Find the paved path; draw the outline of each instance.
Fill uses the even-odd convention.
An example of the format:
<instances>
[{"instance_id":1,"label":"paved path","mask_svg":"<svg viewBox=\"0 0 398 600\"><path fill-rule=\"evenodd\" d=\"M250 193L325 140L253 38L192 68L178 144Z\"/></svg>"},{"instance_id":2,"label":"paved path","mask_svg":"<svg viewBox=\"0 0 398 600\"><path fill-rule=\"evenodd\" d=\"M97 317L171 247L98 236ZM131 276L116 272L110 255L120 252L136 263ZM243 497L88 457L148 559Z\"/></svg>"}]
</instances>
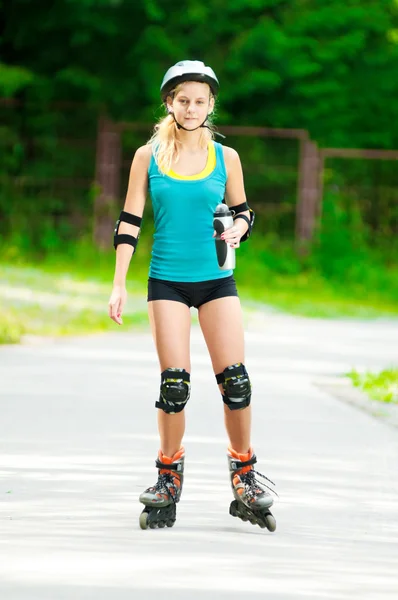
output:
<instances>
[{"instance_id":1,"label":"paved path","mask_svg":"<svg viewBox=\"0 0 398 600\"><path fill-rule=\"evenodd\" d=\"M182 600L264 598L269 600L328 599L384 600L398 597L398 430L324 392L314 381L355 368L379 368L398 361L398 322L314 321L270 314L255 314L247 323L247 363L255 389L253 439L261 470L276 482L280 497L273 510L278 525L275 535L228 516L230 493L225 453L226 441L222 419L222 407L200 332L194 327L192 337L192 396L187 409L188 424L185 442L187 459L184 495L178 509L178 521L173 529L140 531L138 493L155 480L154 460L157 450L154 400L158 393L158 368L150 337L147 333L107 335L0 349L0 475L0 597L5 600L118 600L165 599Z\"/></svg>"}]
</instances>

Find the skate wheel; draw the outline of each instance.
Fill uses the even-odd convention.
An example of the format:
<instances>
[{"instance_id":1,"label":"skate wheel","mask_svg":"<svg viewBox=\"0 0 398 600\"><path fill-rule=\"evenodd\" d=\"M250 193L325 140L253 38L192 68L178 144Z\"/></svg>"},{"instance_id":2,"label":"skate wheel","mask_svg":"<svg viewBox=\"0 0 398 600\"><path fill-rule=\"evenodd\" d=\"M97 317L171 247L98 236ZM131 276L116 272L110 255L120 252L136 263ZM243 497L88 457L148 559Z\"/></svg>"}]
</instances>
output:
<instances>
[{"instance_id":1,"label":"skate wheel","mask_svg":"<svg viewBox=\"0 0 398 600\"><path fill-rule=\"evenodd\" d=\"M140 515L139 520L139 524L141 529L146 530L148 527L148 517L149 517L148 513L144 510Z\"/></svg>"},{"instance_id":2,"label":"skate wheel","mask_svg":"<svg viewBox=\"0 0 398 600\"><path fill-rule=\"evenodd\" d=\"M270 532L274 532L276 529L276 521L272 514L270 512L265 518L265 525Z\"/></svg>"},{"instance_id":3,"label":"skate wheel","mask_svg":"<svg viewBox=\"0 0 398 600\"><path fill-rule=\"evenodd\" d=\"M173 527L175 521L173 520L167 520L166 522L166 526L169 527Z\"/></svg>"},{"instance_id":4,"label":"skate wheel","mask_svg":"<svg viewBox=\"0 0 398 600\"><path fill-rule=\"evenodd\" d=\"M229 508L229 512L231 516L236 517L238 516L239 512L238 508L238 504L235 499L234 501L232 501Z\"/></svg>"},{"instance_id":5,"label":"skate wheel","mask_svg":"<svg viewBox=\"0 0 398 600\"><path fill-rule=\"evenodd\" d=\"M164 528L166 524L166 522L164 521L159 521L158 526L160 528Z\"/></svg>"}]
</instances>

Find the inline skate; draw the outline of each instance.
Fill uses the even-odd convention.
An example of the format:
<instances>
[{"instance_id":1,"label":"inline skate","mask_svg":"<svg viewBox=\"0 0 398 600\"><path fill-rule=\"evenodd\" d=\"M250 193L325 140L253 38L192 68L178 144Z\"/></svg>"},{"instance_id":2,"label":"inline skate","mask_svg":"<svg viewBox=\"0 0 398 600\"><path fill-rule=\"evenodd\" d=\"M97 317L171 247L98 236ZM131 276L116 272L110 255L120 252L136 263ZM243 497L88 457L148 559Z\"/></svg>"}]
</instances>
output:
<instances>
[{"instance_id":1,"label":"inline skate","mask_svg":"<svg viewBox=\"0 0 398 600\"><path fill-rule=\"evenodd\" d=\"M273 482L263 475L254 470L253 465L258 461L251 448L247 454L239 454L229 447L228 452L228 459L232 491L235 499L231 502L229 511L232 516L237 517L244 521L250 521L251 524L258 525L262 528L266 528L271 532L275 531L276 527L276 521L269 509L273 504L273 499L271 495L264 487L274 491L268 486L259 482L256 475L268 481L274 485Z\"/></svg>"},{"instance_id":2,"label":"inline skate","mask_svg":"<svg viewBox=\"0 0 398 600\"><path fill-rule=\"evenodd\" d=\"M176 505L180 500L183 484L184 462L185 453L183 447L172 457L168 457L159 450L158 457L155 464L158 469L158 482L153 486L148 488L140 495L139 499L145 506L139 518L139 524L141 529L171 527L174 525L176 518Z\"/></svg>"}]
</instances>

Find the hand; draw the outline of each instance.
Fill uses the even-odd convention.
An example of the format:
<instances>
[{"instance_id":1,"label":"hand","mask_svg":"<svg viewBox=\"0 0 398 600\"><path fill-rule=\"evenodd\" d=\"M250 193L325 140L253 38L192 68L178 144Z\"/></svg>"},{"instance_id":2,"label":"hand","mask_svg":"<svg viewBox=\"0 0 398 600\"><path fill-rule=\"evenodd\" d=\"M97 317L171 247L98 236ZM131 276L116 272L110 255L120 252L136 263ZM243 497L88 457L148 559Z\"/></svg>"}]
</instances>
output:
<instances>
[{"instance_id":1,"label":"hand","mask_svg":"<svg viewBox=\"0 0 398 600\"><path fill-rule=\"evenodd\" d=\"M228 244L233 248L239 248L240 244L240 240L242 235L242 233L238 227L235 225L225 231L220 237Z\"/></svg>"},{"instance_id":2,"label":"hand","mask_svg":"<svg viewBox=\"0 0 398 600\"><path fill-rule=\"evenodd\" d=\"M127 297L127 292L125 286L119 285L114 285L108 305L108 311L109 317L113 320L119 325L123 324L122 317L121 319L123 310Z\"/></svg>"}]
</instances>

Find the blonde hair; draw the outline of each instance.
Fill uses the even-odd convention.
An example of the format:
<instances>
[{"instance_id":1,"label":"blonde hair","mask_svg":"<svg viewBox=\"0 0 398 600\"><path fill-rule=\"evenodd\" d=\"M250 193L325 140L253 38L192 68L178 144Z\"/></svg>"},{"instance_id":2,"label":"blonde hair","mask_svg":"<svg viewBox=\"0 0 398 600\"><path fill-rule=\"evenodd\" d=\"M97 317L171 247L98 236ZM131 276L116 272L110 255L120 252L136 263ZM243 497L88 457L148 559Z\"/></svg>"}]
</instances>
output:
<instances>
[{"instance_id":1,"label":"blonde hair","mask_svg":"<svg viewBox=\"0 0 398 600\"><path fill-rule=\"evenodd\" d=\"M168 173L171 169L173 161L178 162L181 146L181 142L177 137L177 126L175 121L173 115L169 114L163 118L154 126L154 132L147 144L152 145L154 159L160 171L164 174ZM207 148L208 142L214 138L214 127L209 116L205 123L206 127L203 127L200 132L199 145L203 148ZM168 94L173 99L181 88L183 84L180 84ZM210 98L214 97L210 89Z\"/></svg>"}]
</instances>

